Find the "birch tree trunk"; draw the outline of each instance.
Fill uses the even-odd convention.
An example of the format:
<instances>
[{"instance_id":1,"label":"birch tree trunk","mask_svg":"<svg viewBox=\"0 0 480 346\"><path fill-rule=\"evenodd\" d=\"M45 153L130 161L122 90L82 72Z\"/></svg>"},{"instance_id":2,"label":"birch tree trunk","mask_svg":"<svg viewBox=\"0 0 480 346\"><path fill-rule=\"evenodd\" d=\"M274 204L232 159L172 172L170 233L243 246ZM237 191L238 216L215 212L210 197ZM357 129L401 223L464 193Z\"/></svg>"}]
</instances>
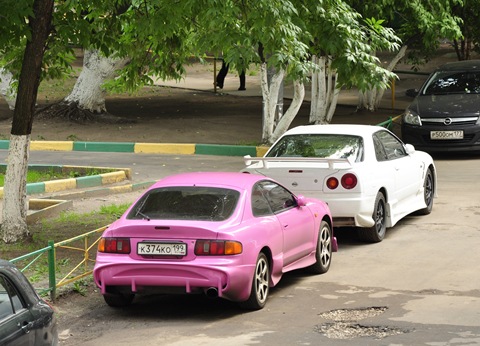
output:
<instances>
[{"instance_id":1,"label":"birch tree trunk","mask_svg":"<svg viewBox=\"0 0 480 346\"><path fill-rule=\"evenodd\" d=\"M275 117L278 98L279 91L285 74L284 70L277 71L272 77L269 86L267 73L268 71L266 63L262 63L260 68L261 78L261 87L263 102L263 117L262 142L265 143L273 143L273 134L275 127Z\"/></svg>"},{"instance_id":2,"label":"birch tree trunk","mask_svg":"<svg viewBox=\"0 0 480 346\"><path fill-rule=\"evenodd\" d=\"M357 109L366 109L372 111L378 109L380 103L384 95L385 89L371 89L364 92L359 91L359 97L358 102ZM395 67L401 59L405 56L408 46L404 44L401 48L390 62L386 68L386 70L392 72Z\"/></svg>"},{"instance_id":3,"label":"birch tree trunk","mask_svg":"<svg viewBox=\"0 0 480 346\"><path fill-rule=\"evenodd\" d=\"M288 109L280 119L271 137L271 143L277 140L282 134L286 132L297 114L301 106L305 96L305 89L304 84L297 81L293 81L294 91L294 95L291 103Z\"/></svg>"},{"instance_id":4,"label":"birch tree trunk","mask_svg":"<svg viewBox=\"0 0 480 346\"><path fill-rule=\"evenodd\" d=\"M87 110L93 113L106 113L105 98L105 91L102 87L105 82L114 77L117 71L122 68L128 63L128 59L122 59L106 57L96 50L85 50L83 64L83 68L76 82L72 91L64 100L64 102L77 104L79 108Z\"/></svg>"},{"instance_id":5,"label":"birch tree trunk","mask_svg":"<svg viewBox=\"0 0 480 346\"><path fill-rule=\"evenodd\" d=\"M13 81L13 74L3 68L0 68L0 95L4 98L8 105L10 110L14 110L15 106L16 96L16 91L12 90L11 85Z\"/></svg>"},{"instance_id":6,"label":"birch tree trunk","mask_svg":"<svg viewBox=\"0 0 480 346\"><path fill-rule=\"evenodd\" d=\"M60 117L79 122L97 121L114 122L119 119L108 115L105 102L105 91L102 86L106 81L115 77L117 71L125 66L130 60L126 58L118 58L106 57L96 50L85 50L82 70L73 88L72 92L59 103L48 107L42 110L38 114L39 118L51 117L49 118Z\"/></svg>"},{"instance_id":7,"label":"birch tree trunk","mask_svg":"<svg viewBox=\"0 0 480 346\"><path fill-rule=\"evenodd\" d=\"M11 135L4 186L3 216L2 226L3 240L6 244L15 242L29 234L26 221L27 216L28 204L26 196L26 179L28 168L28 163L30 139L30 135Z\"/></svg>"},{"instance_id":8,"label":"birch tree trunk","mask_svg":"<svg viewBox=\"0 0 480 346\"><path fill-rule=\"evenodd\" d=\"M303 84L298 81L293 81L294 91L294 95L290 106L276 123L276 115L278 98L283 79L285 74L285 70L280 70L273 74L269 85L268 80L268 71L266 63L262 63L260 70L261 76L261 87L263 102L263 117L262 142L267 144L271 144L275 141L286 131L297 114L302 104L305 94L305 88Z\"/></svg>"},{"instance_id":9,"label":"birch tree trunk","mask_svg":"<svg viewBox=\"0 0 480 346\"><path fill-rule=\"evenodd\" d=\"M322 56L323 57L312 56L312 62L319 66L317 71L312 72L311 93L311 102L309 122L312 124L323 124L330 123L335 111L338 100L340 89L336 88L336 72L331 69L331 61L328 57Z\"/></svg>"},{"instance_id":10,"label":"birch tree trunk","mask_svg":"<svg viewBox=\"0 0 480 346\"><path fill-rule=\"evenodd\" d=\"M9 151L7 161L7 168L5 178L3 219L0 232L4 242L9 243L17 241L28 234L26 219L27 212L26 193L26 175L28 167L28 153L36 101L46 43L51 28L54 0L33 0L33 15L28 20L31 33L31 38L27 42L20 74L18 91L13 118Z\"/></svg>"}]
</instances>

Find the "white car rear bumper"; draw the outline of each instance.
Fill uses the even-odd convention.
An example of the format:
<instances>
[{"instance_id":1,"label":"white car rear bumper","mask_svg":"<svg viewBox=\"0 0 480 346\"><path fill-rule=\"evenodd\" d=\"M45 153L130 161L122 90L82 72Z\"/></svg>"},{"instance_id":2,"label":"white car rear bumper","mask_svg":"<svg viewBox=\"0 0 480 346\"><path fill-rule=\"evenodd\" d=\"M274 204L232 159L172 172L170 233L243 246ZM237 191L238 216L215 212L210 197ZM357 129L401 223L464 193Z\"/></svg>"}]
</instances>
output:
<instances>
[{"instance_id":1,"label":"white car rear bumper","mask_svg":"<svg viewBox=\"0 0 480 346\"><path fill-rule=\"evenodd\" d=\"M376 196L366 196L360 195L356 196L336 194L327 194L303 191L298 193L310 197L314 197L322 200L326 202L330 208L333 219L333 223L334 227L349 226L361 227L365 228L374 226L373 212Z\"/></svg>"}]
</instances>

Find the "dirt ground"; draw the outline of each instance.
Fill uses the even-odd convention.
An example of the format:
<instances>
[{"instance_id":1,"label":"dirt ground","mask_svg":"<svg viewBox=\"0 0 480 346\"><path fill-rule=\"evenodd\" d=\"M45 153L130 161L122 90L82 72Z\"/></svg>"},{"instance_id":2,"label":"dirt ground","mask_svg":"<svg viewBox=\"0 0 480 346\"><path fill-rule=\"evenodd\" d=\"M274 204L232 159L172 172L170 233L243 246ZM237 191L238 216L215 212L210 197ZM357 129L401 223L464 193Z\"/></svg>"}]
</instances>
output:
<instances>
[{"instance_id":1,"label":"dirt ground","mask_svg":"<svg viewBox=\"0 0 480 346\"><path fill-rule=\"evenodd\" d=\"M57 119L35 119L30 140L68 141L175 143L230 144L257 144L261 143L262 117L262 101L258 71L252 70L247 76L247 91L237 91L238 77L233 73L229 74L225 81L225 88L214 91L213 86L214 67L211 63L204 65L195 62L187 67L186 79L179 81L159 81L156 86L144 88L134 95L122 94L106 96L106 105L108 112L134 123L112 125L108 124L80 124ZM376 112L356 112L356 91L342 92L332 123L359 123L376 124L400 113L403 105L398 103L395 110L384 107ZM0 139L9 139L13 114L4 100L0 97ZM37 98L39 108L52 103L68 95L71 88L67 83L62 91L53 94L40 90ZM397 98L404 98L404 84L419 86L424 77L419 78L405 75L397 83ZM310 105L309 98L307 97L291 126L307 124ZM290 93L286 91L283 108L288 109ZM351 100L344 102L346 93ZM310 89L306 86L307 95ZM386 99L390 96L387 90Z\"/></svg>"},{"instance_id":2,"label":"dirt ground","mask_svg":"<svg viewBox=\"0 0 480 346\"><path fill-rule=\"evenodd\" d=\"M173 143L232 144L254 145L261 142L262 111L262 98L257 96L240 96L223 93L159 86L148 88L148 95L134 96L107 96L106 106L109 113L135 122L126 124L81 124L57 120L34 120L31 140L66 141ZM333 122L363 121L377 123L391 115L390 111L382 110L374 113L368 112L355 112L355 107L338 105ZM0 139L9 139L13 114L2 99L0 103ZM310 102L305 101L292 126L308 123L308 118ZM289 100L285 100L284 108L288 108Z\"/></svg>"}]
</instances>

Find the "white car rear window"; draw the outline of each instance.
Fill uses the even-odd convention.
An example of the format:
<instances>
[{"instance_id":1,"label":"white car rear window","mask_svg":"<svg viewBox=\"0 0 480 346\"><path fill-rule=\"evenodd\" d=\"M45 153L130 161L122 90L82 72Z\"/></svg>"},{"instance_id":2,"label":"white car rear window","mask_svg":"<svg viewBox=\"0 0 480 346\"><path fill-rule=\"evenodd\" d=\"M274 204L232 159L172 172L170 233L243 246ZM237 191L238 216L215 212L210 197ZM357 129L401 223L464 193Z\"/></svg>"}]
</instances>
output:
<instances>
[{"instance_id":1,"label":"white car rear window","mask_svg":"<svg viewBox=\"0 0 480 346\"><path fill-rule=\"evenodd\" d=\"M350 158L357 162L363 160L363 141L361 137L352 135L324 134L301 134L299 135L289 135L285 136L278 141L272 149L268 152L267 157L308 157L336 159L343 158Z\"/></svg>"}]
</instances>

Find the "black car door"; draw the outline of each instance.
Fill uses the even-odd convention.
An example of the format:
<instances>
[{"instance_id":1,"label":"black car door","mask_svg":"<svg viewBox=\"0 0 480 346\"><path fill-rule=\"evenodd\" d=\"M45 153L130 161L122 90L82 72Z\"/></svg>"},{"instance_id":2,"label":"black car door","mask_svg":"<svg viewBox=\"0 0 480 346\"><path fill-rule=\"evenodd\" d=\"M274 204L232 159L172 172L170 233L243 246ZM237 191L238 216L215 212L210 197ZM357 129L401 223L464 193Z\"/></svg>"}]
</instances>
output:
<instances>
[{"instance_id":1,"label":"black car door","mask_svg":"<svg viewBox=\"0 0 480 346\"><path fill-rule=\"evenodd\" d=\"M30 331L33 322L31 313L24 305L17 289L9 279L0 274L0 345L13 345L17 346L26 345L33 345L35 342L35 333Z\"/></svg>"}]
</instances>

